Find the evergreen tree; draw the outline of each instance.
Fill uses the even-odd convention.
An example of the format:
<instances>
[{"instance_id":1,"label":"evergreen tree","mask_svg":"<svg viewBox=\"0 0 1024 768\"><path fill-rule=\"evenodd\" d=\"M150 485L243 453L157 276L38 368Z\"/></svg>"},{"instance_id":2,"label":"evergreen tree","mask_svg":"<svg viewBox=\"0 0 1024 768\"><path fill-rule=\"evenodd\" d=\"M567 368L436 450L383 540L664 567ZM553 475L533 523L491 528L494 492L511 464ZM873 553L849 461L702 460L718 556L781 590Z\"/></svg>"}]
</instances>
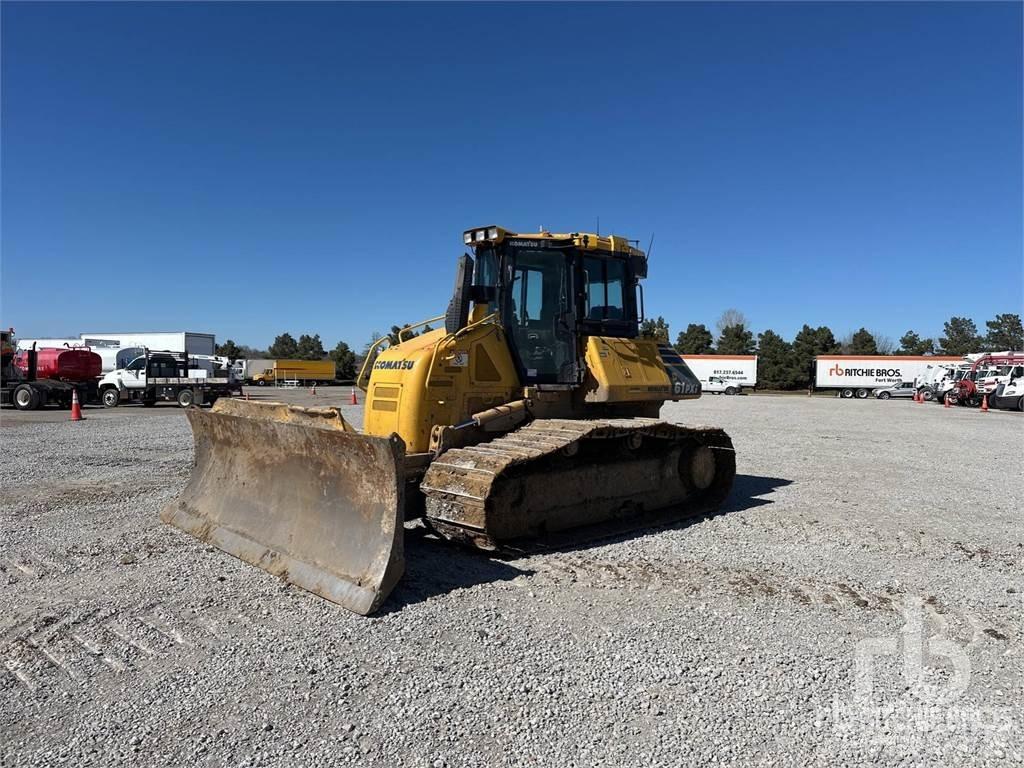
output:
<instances>
[{"instance_id":1,"label":"evergreen tree","mask_svg":"<svg viewBox=\"0 0 1024 768\"><path fill-rule=\"evenodd\" d=\"M663 317L659 316L655 319L650 319L644 320L640 327L640 335L643 337L656 339L659 343L666 344L670 344L669 326Z\"/></svg>"},{"instance_id":2,"label":"evergreen tree","mask_svg":"<svg viewBox=\"0 0 1024 768\"><path fill-rule=\"evenodd\" d=\"M935 349L934 343L931 338L922 339L916 332L909 330L899 339L899 354L908 355L929 355L934 353Z\"/></svg>"},{"instance_id":3,"label":"evergreen tree","mask_svg":"<svg viewBox=\"0 0 1024 768\"><path fill-rule=\"evenodd\" d=\"M234 341L229 339L223 344L217 345L215 349L215 355L227 357L231 363L243 356L242 349L236 345Z\"/></svg>"},{"instance_id":4,"label":"evergreen tree","mask_svg":"<svg viewBox=\"0 0 1024 768\"><path fill-rule=\"evenodd\" d=\"M796 387L798 383L794 363L792 345L770 329L759 334L758 355L758 387L770 389L791 389Z\"/></svg>"},{"instance_id":5,"label":"evergreen tree","mask_svg":"<svg viewBox=\"0 0 1024 768\"><path fill-rule=\"evenodd\" d=\"M388 335L389 341L391 345L396 345L400 343L400 339L399 334L402 333L402 339L406 340L406 341L419 335L419 333L412 331L406 331L404 327L393 325Z\"/></svg>"},{"instance_id":6,"label":"evergreen tree","mask_svg":"<svg viewBox=\"0 0 1024 768\"><path fill-rule=\"evenodd\" d=\"M265 349L259 349L245 345L238 345L239 354L239 358L246 359L252 359L269 358L270 356L269 352Z\"/></svg>"},{"instance_id":7,"label":"evergreen tree","mask_svg":"<svg viewBox=\"0 0 1024 768\"><path fill-rule=\"evenodd\" d=\"M296 346L296 358L306 360L323 360L325 353L319 334L312 336L304 334L300 336Z\"/></svg>"},{"instance_id":8,"label":"evergreen tree","mask_svg":"<svg viewBox=\"0 0 1024 768\"><path fill-rule=\"evenodd\" d=\"M944 324L944 336L938 340L944 354L960 356L981 350L982 342L978 334L976 325L970 318L954 316Z\"/></svg>"},{"instance_id":9,"label":"evergreen tree","mask_svg":"<svg viewBox=\"0 0 1024 768\"><path fill-rule=\"evenodd\" d=\"M710 354L713 350L713 337L710 331L702 324L696 324L690 323L685 331L679 332L675 346L676 351L684 355Z\"/></svg>"},{"instance_id":10,"label":"evergreen tree","mask_svg":"<svg viewBox=\"0 0 1024 768\"><path fill-rule=\"evenodd\" d=\"M987 329L986 344L989 351L1019 351L1024 350L1024 331L1020 314L997 314L994 319L986 322Z\"/></svg>"},{"instance_id":11,"label":"evergreen tree","mask_svg":"<svg viewBox=\"0 0 1024 768\"><path fill-rule=\"evenodd\" d=\"M343 341L339 341L334 349L330 351L329 356L336 364L336 378L341 379L354 379L356 375L356 357L348 345Z\"/></svg>"},{"instance_id":12,"label":"evergreen tree","mask_svg":"<svg viewBox=\"0 0 1024 768\"><path fill-rule=\"evenodd\" d=\"M813 379L813 360L817 355L835 354L839 352L840 348L830 328L823 326L814 329L805 324L795 337L792 344L793 350L793 374L797 386L802 387L809 386Z\"/></svg>"},{"instance_id":13,"label":"evergreen tree","mask_svg":"<svg viewBox=\"0 0 1024 768\"><path fill-rule=\"evenodd\" d=\"M875 355L879 354L876 342L873 335L863 327L853 334L850 345L849 353L855 355Z\"/></svg>"},{"instance_id":14,"label":"evergreen tree","mask_svg":"<svg viewBox=\"0 0 1024 768\"><path fill-rule=\"evenodd\" d=\"M717 353L725 355L746 355L753 354L755 346L753 333L745 328L745 324L740 324L725 326L722 330L717 346Z\"/></svg>"},{"instance_id":15,"label":"evergreen tree","mask_svg":"<svg viewBox=\"0 0 1024 768\"><path fill-rule=\"evenodd\" d=\"M297 357L297 344L295 340L289 333L286 332L277 336L267 352L271 359L293 359Z\"/></svg>"}]
</instances>

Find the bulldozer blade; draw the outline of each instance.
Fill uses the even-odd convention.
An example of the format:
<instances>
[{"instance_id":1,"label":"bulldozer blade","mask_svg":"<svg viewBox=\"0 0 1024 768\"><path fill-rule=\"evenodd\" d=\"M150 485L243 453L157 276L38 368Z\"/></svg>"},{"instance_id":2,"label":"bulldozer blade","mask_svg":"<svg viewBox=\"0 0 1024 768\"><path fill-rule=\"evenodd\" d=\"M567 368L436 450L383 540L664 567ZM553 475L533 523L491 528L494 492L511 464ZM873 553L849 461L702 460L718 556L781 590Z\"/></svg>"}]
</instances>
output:
<instances>
[{"instance_id":1,"label":"bulldozer blade","mask_svg":"<svg viewBox=\"0 0 1024 768\"><path fill-rule=\"evenodd\" d=\"M404 444L397 436L385 438L356 434L336 409L306 409L282 404L220 400L210 412L190 407L186 412L194 434L195 460L192 476L185 490L161 512L161 519L245 561L358 614L367 615L380 607L404 570L403 544Z\"/></svg>"}]
</instances>

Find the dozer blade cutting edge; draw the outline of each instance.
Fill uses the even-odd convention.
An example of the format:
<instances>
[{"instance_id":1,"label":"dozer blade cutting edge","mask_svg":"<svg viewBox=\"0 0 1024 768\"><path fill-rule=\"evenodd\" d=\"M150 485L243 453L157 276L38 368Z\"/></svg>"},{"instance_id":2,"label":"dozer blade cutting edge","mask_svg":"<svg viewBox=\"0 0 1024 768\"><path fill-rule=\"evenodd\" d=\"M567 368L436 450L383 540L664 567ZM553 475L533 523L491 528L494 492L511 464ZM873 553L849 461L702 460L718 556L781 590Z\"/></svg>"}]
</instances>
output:
<instances>
[{"instance_id":1,"label":"dozer blade cutting edge","mask_svg":"<svg viewBox=\"0 0 1024 768\"><path fill-rule=\"evenodd\" d=\"M195 439L195 467L186 489L161 512L161 519L243 560L359 614L367 615L379 607L403 573L404 444L399 437L373 437L355 433L336 408L310 409L281 404L221 400L208 412L193 407L186 411Z\"/></svg>"}]
</instances>

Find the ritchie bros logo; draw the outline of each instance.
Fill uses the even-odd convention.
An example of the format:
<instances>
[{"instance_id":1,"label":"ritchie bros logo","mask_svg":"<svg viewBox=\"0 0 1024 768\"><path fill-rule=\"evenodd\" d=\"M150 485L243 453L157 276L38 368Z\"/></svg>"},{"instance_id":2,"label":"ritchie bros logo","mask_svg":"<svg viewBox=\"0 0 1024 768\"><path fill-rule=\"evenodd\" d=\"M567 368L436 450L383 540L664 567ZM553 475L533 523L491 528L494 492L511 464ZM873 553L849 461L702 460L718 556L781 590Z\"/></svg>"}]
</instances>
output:
<instances>
[{"instance_id":1,"label":"ritchie bros logo","mask_svg":"<svg viewBox=\"0 0 1024 768\"><path fill-rule=\"evenodd\" d=\"M848 376L881 377L898 378L902 376L899 368L883 368L879 369L855 368L843 368L836 364L829 369L829 375L834 376Z\"/></svg>"}]
</instances>

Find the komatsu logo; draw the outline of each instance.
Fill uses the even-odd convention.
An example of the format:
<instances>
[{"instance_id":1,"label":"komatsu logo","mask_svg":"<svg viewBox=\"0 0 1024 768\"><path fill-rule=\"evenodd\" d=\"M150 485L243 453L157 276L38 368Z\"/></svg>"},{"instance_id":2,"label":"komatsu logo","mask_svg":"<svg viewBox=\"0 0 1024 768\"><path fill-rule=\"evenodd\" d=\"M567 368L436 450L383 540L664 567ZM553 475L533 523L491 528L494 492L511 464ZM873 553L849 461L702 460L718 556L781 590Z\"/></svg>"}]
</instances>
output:
<instances>
[{"instance_id":1,"label":"komatsu logo","mask_svg":"<svg viewBox=\"0 0 1024 768\"><path fill-rule=\"evenodd\" d=\"M376 370L410 370L414 367L415 361L411 360L383 360L375 362L373 368Z\"/></svg>"},{"instance_id":2,"label":"komatsu logo","mask_svg":"<svg viewBox=\"0 0 1024 768\"><path fill-rule=\"evenodd\" d=\"M837 364L833 366L829 369L829 375L838 376L888 377L897 378L901 378L901 372L899 368L843 368Z\"/></svg>"}]
</instances>

